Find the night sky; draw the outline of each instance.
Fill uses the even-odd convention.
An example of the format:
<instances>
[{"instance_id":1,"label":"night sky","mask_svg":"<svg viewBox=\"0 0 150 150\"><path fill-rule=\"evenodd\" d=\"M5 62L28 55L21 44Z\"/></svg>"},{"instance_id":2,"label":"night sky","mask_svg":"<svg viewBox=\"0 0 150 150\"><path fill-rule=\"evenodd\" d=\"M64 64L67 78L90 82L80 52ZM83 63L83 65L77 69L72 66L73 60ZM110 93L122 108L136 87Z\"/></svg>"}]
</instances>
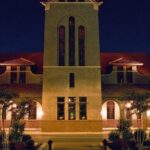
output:
<instances>
[{"instance_id":1,"label":"night sky","mask_svg":"<svg viewBox=\"0 0 150 150\"><path fill-rule=\"evenodd\" d=\"M101 51L106 52L150 52L150 1L146 0L141 1L139 0L104 0L104 4L101 6L99 15L100 21L100 35ZM38 0L2 0L0 4L0 52L39 52L43 51L43 47L44 19L44 10Z\"/></svg>"}]
</instances>

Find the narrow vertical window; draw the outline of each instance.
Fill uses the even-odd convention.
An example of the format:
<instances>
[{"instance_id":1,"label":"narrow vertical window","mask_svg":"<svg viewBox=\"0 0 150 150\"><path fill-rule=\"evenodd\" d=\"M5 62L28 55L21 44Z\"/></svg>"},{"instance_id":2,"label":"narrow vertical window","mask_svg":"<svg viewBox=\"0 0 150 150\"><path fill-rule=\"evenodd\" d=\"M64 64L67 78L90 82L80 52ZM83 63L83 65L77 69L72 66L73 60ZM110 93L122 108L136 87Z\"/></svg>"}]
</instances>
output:
<instances>
[{"instance_id":1,"label":"narrow vertical window","mask_svg":"<svg viewBox=\"0 0 150 150\"><path fill-rule=\"evenodd\" d=\"M126 70L126 79L128 83L132 83L133 80L132 67L127 67Z\"/></svg>"},{"instance_id":2,"label":"narrow vertical window","mask_svg":"<svg viewBox=\"0 0 150 150\"><path fill-rule=\"evenodd\" d=\"M113 101L108 101L107 104L107 119L115 119L115 105Z\"/></svg>"},{"instance_id":3,"label":"narrow vertical window","mask_svg":"<svg viewBox=\"0 0 150 150\"><path fill-rule=\"evenodd\" d=\"M37 110L37 103L34 101L31 102L29 108L30 106L29 115L29 119L36 119L37 118L36 114Z\"/></svg>"},{"instance_id":4,"label":"narrow vertical window","mask_svg":"<svg viewBox=\"0 0 150 150\"><path fill-rule=\"evenodd\" d=\"M84 26L79 26L78 32L78 36L79 50L79 66L84 66L85 64L85 30Z\"/></svg>"},{"instance_id":5,"label":"narrow vertical window","mask_svg":"<svg viewBox=\"0 0 150 150\"><path fill-rule=\"evenodd\" d=\"M59 56L58 60L59 62L59 66L64 66L65 64L65 27L64 26L60 26L59 29L59 51L58 56L59 54L58 58Z\"/></svg>"},{"instance_id":6,"label":"narrow vertical window","mask_svg":"<svg viewBox=\"0 0 150 150\"><path fill-rule=\"evenodd\" d=\"M69 64L70 66L74 66L75 64L75 21L74 17L70 17L69 20Z\"/></svg>"},{"instance_id":7,"label":"narrow vertical window","mask_svg":"<svg viewBox=\"0 0 150 150\"><path fill-rule=\"evenodd\" d=\"M82 120L88 119L87 118L87 98L85 97L79 97L79 112L80 110L79 114L79 118Z\"/></svg>"},{"instance_id":8,"label":"narrow vertical window","mask_svg":"<svg viewBox=\"0 0 150 150\"><path fill-rule=\"evenodd\" d=\"M65 118L65 113L64 109L65 105L65 98L63 97L58 97L57 100L57 120L64 120Z\"/></svg>"},{"instance_id":9,"label":"narrow vertical window","mask_svg":"<svg viewBox=\"0 0 150 150\"><path fill-rule=\"evenodd\" d=\"M10 76L11 80L10 78L11 82L12 83L17 83L17 66L12 66L11 69L11 78Z\"/></svg>"},{"instance_id":10,"label":"narrow vertical window","mask_svg":"<svg viewBox=\"0 0 150 150\"><path fill-rule=\"evenodd\" d=\"M76 118L76 98L74 97L69 97L68 100L68 119L71 120L75 120Z\"/></svg>"},{"instance_id":11,"label":"narrow vertical window","mask_svg":"<svg viewBox=\"0 0 150 150\"><path fill-rule=\"evenodd\" d=\"M69 76L69 84L70 88L76 87L75 86L75 77L74 73L70 73Z\"/></svg>"},{"instance_id":12,"label":"narrow vertical window","mask_svg":"<svg viewBox=\"0 0 150 150\"><path fill-rule=\"evenodd\" d=\"M124 83L124 76L123 67L122 66L118 66L117 71L118 71L117 76L118 83Z\"/></svg>"},{"instance_id":13,"label":"narrow vertical window","mask_svg":"<svg viewBox=\"0 0 150 150\"><path fill-rule=\"evenodd\" d=\"M20 66L20 70L19 83L26 83L26 67L24 66Z\"/></svg>"}]
</instances>

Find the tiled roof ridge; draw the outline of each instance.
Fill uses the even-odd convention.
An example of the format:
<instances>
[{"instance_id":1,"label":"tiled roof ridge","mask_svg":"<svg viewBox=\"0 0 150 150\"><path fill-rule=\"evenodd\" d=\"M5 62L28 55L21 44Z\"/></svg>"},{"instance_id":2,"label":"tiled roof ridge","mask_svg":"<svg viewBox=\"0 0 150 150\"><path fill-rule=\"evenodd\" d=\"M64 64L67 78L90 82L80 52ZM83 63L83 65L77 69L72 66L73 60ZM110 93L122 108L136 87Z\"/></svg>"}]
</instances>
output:
<instances>
[{"instance_id":1,"label":"tiled roof ridge","mask_svg":"<svg viewBox=\"0 0 150 150\"><path fill-rule=\"evenodd\" d=\"M34 62L22 57L18 57L20 58L13 59L6 61L0 63L0 65L11 65L12 62L12 65L35 65L35 63Z\"/></svg>"},{"instance_id":2,"label":"tiled roof ridge","mask_svg":"<svg viewBox=\"0 0 150 150\"><path fill-rule=\"evenodd\" d=\"M115 65L113 64L118 65L124 65L122 64L131 65L135 65L140 66L138 65L143 65L144 63L136 61L132 59L127 58L122 56L123 57L121 57L109 62L109 64Z\"/></svg>"}]
</instances>

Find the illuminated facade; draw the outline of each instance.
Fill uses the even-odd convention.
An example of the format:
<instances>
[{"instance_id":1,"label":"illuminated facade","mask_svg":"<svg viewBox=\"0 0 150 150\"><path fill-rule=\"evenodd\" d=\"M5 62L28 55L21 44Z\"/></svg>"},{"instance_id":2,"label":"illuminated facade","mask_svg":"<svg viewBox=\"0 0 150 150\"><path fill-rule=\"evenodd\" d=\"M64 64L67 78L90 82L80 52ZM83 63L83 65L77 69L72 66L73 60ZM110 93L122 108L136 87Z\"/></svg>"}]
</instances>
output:
<instances>
[{"instance_id":1,"label":"illuminated facade","mask_svg":"<svg viewBox=\"0 0 150 150\"><path fill-rule=\"evenodd\" d=\"M43 75L43 81L42 104L43 109L44 113L42 127L42 131L56 131L65 132L72 131L70 132L89 131L101 131L101 120L100 111L102 99L101 96L101 81L99 80L101 76L100 70L99 47L99 34L98 11L99 3L87 1L78 2L74 1L67 2L59 1L53 1L55 2L42 3L45 7L46 11L45 18L45 35Z\"/></svg>"},{"instance_id":2,"label":"illuminated facade","mask_svg":"<svg viewBox=\"0 0 150 150\"><path fill-rule=\"evenodd\" d=\"M9 89L18 92L21 97L30 97L33 101L33 107L28 117L27 128L38 128L44 132L98 132L105 128L116 128L118 122L121 117L128 119L128 108L125 106L129 106L128 102L123 102L118 99L119 95L124 94L127 90L132 91L137 90L146 92L150 92L150 70L146 73L139 72L140 68L146 68L143 62L147 59L146 55L135 55L132 60L133 54L126 54L124 58L124 54L110 54L108 53L99 57L99 33L98 10L101 3L88 1L61 1L43 2L42 3L45 9L45 22L44 55L40 55L32 54L16 56L13 58L3 61L0 60L0 82L1 88ZM10 120L12 114L6 110L5 120ZM141 117L148 119L149 111ZM139 116L132 115L132 119L137 121ZM38 72L34 71L39 68L43 68L43 71ZM39 66L37 65L40 60L44 60ZM8 58L8 54L4 57ZM100 67L100 60L102 65Z\"/></svg>"}]
</instances>

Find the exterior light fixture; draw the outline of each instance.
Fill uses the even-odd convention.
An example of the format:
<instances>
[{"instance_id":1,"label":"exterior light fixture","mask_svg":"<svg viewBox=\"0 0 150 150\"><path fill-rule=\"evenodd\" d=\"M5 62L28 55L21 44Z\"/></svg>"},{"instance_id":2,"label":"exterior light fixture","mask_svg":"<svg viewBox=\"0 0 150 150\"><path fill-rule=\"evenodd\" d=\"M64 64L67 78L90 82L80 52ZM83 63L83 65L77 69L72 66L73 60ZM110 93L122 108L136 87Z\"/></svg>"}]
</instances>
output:
<instances>
[{"instance_id":1,"label":"exterior light fixture","mask_svg":"<svg viewBox=\"0 0 150 150\"><path fill-rule=\"evenodd\" d=\"M127 103L126 104L126 108L128 108L128 109L132 107L130 106L132 106L130 102L129 102Z\"/></svg>"}]
</instances>

